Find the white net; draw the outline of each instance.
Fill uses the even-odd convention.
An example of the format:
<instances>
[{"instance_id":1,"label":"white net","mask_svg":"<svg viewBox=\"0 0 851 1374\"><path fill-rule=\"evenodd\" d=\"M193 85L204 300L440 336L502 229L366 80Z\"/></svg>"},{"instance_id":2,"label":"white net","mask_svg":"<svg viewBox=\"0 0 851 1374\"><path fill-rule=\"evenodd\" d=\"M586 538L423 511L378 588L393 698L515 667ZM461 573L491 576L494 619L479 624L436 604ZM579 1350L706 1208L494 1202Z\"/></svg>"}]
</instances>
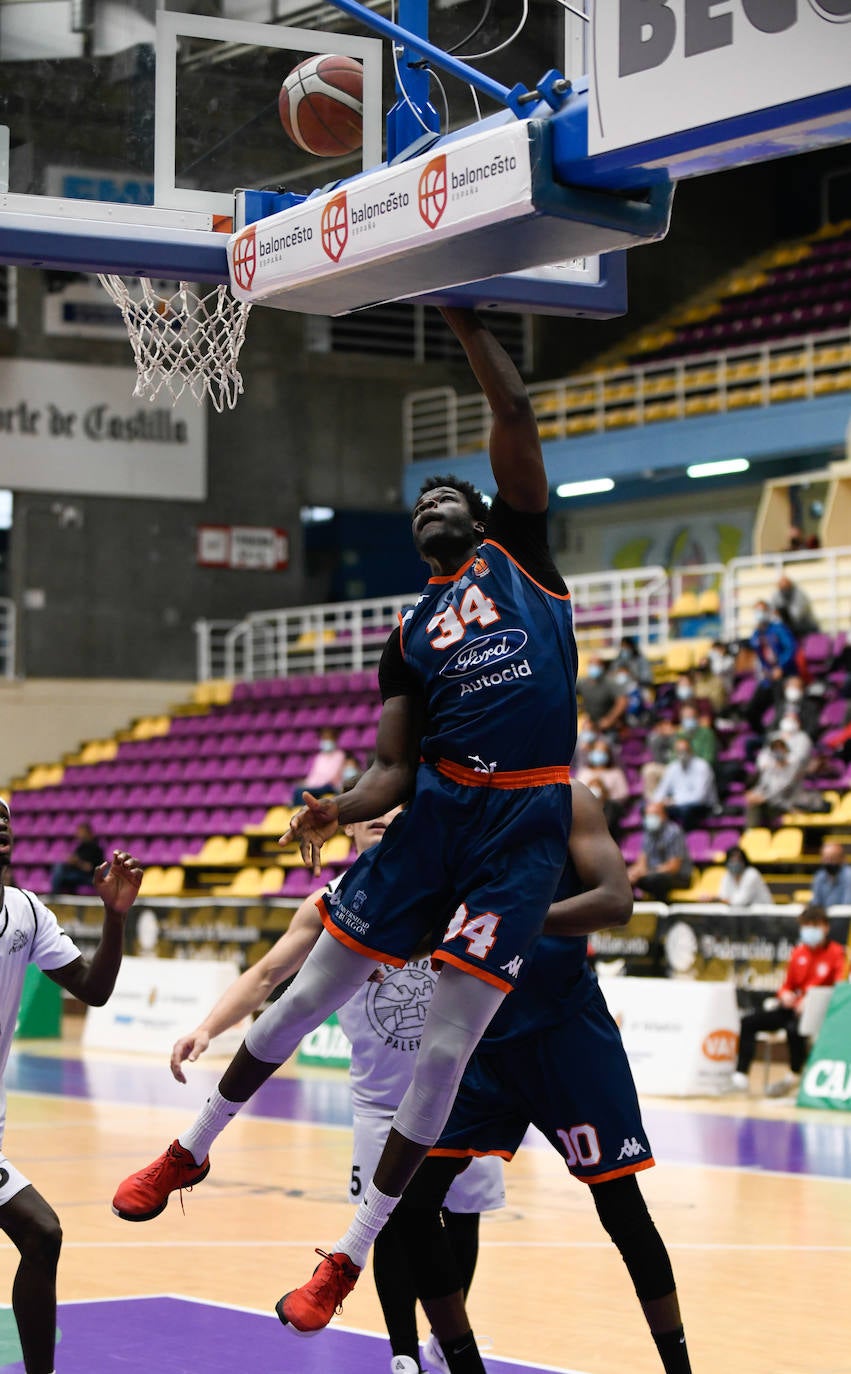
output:
<instances>
[{"instance_id":1,"label":"white net","mask_svg":"<svg viewBox=\"0 0 851 1374\"><path fill-rule=\"evenodd\" d=\"M237 365L251 305L237 301L223 283L204 290L187 282L154 285L148 278L125 279L120 276L99 274L99 280L121 311L134 353L138 376L133 394L154 401L164 389L171 395L173 405L188 388L199 406L208 395L217 411L234 408L243 390L243 381Z\"/></svg>"}]
</instances>

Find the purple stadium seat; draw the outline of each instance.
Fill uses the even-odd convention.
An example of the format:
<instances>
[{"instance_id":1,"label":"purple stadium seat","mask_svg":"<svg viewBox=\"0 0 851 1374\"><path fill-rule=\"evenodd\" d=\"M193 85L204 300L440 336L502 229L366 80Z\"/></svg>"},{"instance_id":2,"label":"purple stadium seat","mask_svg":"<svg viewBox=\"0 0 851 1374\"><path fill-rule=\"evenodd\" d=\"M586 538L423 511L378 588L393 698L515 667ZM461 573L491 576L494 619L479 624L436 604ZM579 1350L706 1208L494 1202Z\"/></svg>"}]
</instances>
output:
<instances>
[{"instance_id":1,"label":"purple stadium seat","mask_svg":"<svg viewBox=\"0 0 851 1374\"><path fill-rule=\"evenodd\" d=\"M810 668L816 672L821 672L833 658L833 636L820 632L807 634L802 641L802 648L804 656Z\"/></svg>"},{"instance_id":2,"label":"purple stadium seat","mask_svg":"<svg viewBox=\"0 0 851 1374\"><path fill-rule=\"evenodd\" d=\"M702 829L697 829L688 833L686 837L687 846L692 859L696 864L706 864L711 862L717 845L711 837L708 830Z\"/></svg>"},{"instance_id":3,"label":"purple stadium seat","mask_svg":"<svg viewBox=\"0 0 851 1374\"><path fill-rule=\"evenodd\" d=\"M839 698L826 704L822 709L819 716L819 727L822 731L827 728L844 725L849 703L845 698Z\"/></svg>"}]
</instances>

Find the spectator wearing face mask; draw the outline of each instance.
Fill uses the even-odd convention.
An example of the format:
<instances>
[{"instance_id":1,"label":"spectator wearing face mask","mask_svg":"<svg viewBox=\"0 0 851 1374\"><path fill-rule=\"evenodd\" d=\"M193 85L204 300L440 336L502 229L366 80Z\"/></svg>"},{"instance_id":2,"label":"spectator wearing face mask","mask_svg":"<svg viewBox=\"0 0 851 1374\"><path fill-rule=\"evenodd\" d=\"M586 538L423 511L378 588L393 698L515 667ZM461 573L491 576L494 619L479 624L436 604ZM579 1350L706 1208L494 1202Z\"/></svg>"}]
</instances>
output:
<instances>
[{"instance_id":1,"label":"spectator wearing face mask","mask_svg":"<svg viewBox=\"0 0 851 1374\"><path fill-rule=\"evenodd\" d=\"M645 801L651 801L660 783L667 765L672 760L678 729L670 719L661 719L650 730L647 737L647 744L652 758L643 765L641 770L642 792Z\"/></svg>"},{"instance_id":2,"label":"spectator wearing face mask","mask_svg":"<svg viewBox=\"0 0 851 1374\"><path fill-rule=\"evenodd\" d=\"M682 827L668 817L667 810L663 802L654 801L647 804L645 814L642 847L636 859L628 868L629 879L634 887L652 899L664 902L672 889L689 886L693 866Z\"/></svg>"},{"instance_id":3,"label":"spectator wearing face mask","mask_svg":"<svg viewBox=\"0 0 851 1374\"><path fill-rule=\"evenodd\" d=\"M666 803L668 816L687 830L693 829L705 820L718 801L713 769L705 760L696 756L688 739L682 735L676 740L673 759L667 766L653 800Z\"/></svg>"},{"instance_id":4,"label":"spectator wearing face mask","mask_svg":"<svg viewBox=\"0 0 851 1374\"><path fill-rule=\"evenodd\" d=\"M797 638L801 638L810 633L817 633L820 628L809 598L802 588L793 582L785 573L779 578L776 589L771 598L770 604L773 611L777 613Z\"/></svg>"},{"instance_id":5,"label":"spectator wearing face mask","mask_svg":"<svg viewBox=\"0 0 851 1374\"><path fill-rule=\"evenodd\" d=\"M614 669L625 669L634 680L642 687L652 687L654 680L653 668L649 661L643 656L637 641L634 637L624 636L621 641L621 645L612 665Z\"/></svg>"},{"instance_id":6,"label":"spectator wearing face mask","mask_svg":"<svg viewBox=\"0 0 851 1374\"><path fill-rule=\"evenodd\" d=\"M838 905L851 905L851 871L846 864L844 850L838 842L824 842L821 851L821 865L815 873L812 892L812 901L825 909Z\"/></svg>"},{"instance_id":7,"label":"spectator wearing face mask","mask_svg":"<svg viewBox=\"0 0 851 1374\"><path fill-rule=\"evenodd\" d=\"M619 823L629 798L629 785L624 771L613 759L611 748L604 739L598 737L587 754L584 766L575 772L576 779L585 784L600 797L609 831L617 839Z\"/></svg>"},{"instance_id":8,"label":"spectator wearing face mask","mask_svg":"<svg viewBox=\"0 0 851 1374\"><path fill-rule=\"evenodd\" d=\"M669 703L674 724L679 725L682 713L687 707L693 707L701 714L709 714L710 718L714 716L713 704L707 697L698 694L695 684L695 674L693 669L678 675L675 687L673 701Z\"/></svg>"},{"instance_id":9,"label":"spectator wearing face mask","mask_svg":"<svg viewBox=\"0 0 851 1374\"><path fill-rule=\"evenodd\" d=\"M817 737L820 711L823 704L823 698L809 689L800 676L796 674L784 679L782 698L777 702L771 723L773 728L780 728L781 720L785 714L795 714L798 718L801 727L812 740Z\"/></svg>"},{"instance_id":10,"label":"spectator wearing face mask","mask_svg":"<svg viewBox=\"0 0 851 1374\"><path fill-rule=\"evenodd\" d=\"M580 712L578 717L577 742L571 765L572 771L577 772L586 765L588 754L598 737L598 733L594 726L587 712Z\"/></svg>"},{"instance_id":11,"label":"spectator wearing face mask","mask_svg":"<svg viewBox=\"0 0 851 1374\"><path fill-rule=\"evenodd\" d=\"M792 759L784 736L774 736L768 747L761 749L757 757L757 774L752 787L745 793L748 826L759 826L770 825L784 813L794 807L803 770Z\"/></svg>"},{"instance_id":12,"label":"spectator wearing face mask","mask_svg":"<svg viewBox=\"0 0 851 1374\"><path fill-rule=\"evenodd\" d=\"M796 713L787 707L779 719L777 728L768 736L769 746L776 739L782 739L786 743L790 759L799 769L801 777L805 773L813 752L813 743L810 737L801 727L801 723Z\"/></svg>"},{"instance_id":13,"label":"spectator wearing face mask","mask_svg":"<svg viewBox=\"0 0 851 1374\"><path fill-rule=\"evenodd\" d=\"M761 733L763 717L769 705L779 706L783 699L785 680L799 675L797 659L798 645L793 633L766 601L762 600L755 605L756 627L748 643L756 656L760 680L748 706L746 718L754 733Z\"/></svg>"},{"instance_id":14,"label":"spectator wearing face mask","mask_svg":"<svg viewBox=\"0 0 851 1374\"><path fill-rule=\"evenodd\" d=\"M799 942L792 951L783 983L774 999L768 999L763 1008L742 1018L737 1066L733 1078L733 1088L745 1091L749 1087L748 1073L754 1057L757 1031L785 1029L789 1047L790 1075L768 1091L771 1096L781 1095L795 1087L806 1060L808 1043L798 1030L798 1020L806 993L812 987L833 985L844 978L846 963L844 950L840 944L830 940L830 924L824 907L813 903L802 912L799 921Z\"/></svg>"},{"instance_id":15,"label":"spectator wearing face mask","mask_svg":"<svg viewBox=\"0 0 851 1374\"><path fill-rule=\"evenodd\" d=\"M714 769L717 760L718 746L717 736L712 724L712 716L707 714L700 715L697 708L690 703L685 703L680 713L679 737L688 741L695 756L703 759Z\"/></svg>"},{"instance_id":16,"label":"spectator wearing face mask","mask_svg":"<svg viewBox=\"0 0 851 1374\"><path fill-rule=\"evenodd\" d=\"M773 905L773 897L769 888L757 868L750 864L742 847L734 846L727 853L724 873L716 900L734 907L741 908L757 905Z\"/></svg>"},{"instance_id":17,"label":"spectator wearing face mask","mask_svg":"<svg viewBox=\"0 0 851 1374\"><path fill-rule=\"evenodd\" d=\"M601 658L595 655L589 659L585 675L577 681L577 689L584 709L596 730L604 732L616 729L625 715L627 707L627 698L619 693Z\"/></svg>"},{"instance_id":18,"label":"spectator wearing face mask","mask_svg":"<svg viewBox=\"0 0 851 1374\"><path fill-rule=\"evenodd\" d=\"M715 716L721 713L726 706L733 686L735 663L735 656L723 642L717 641L712 644L708 655L697 664L693 676L693 681L696 694L710 701Z\"/></svg>"},{"instance_id":19,"label":"spectator wearing face mask","mask_svg":"<svg viewBox=\"0 0 851 1374\"><path fill-rule=\"evenodd\" d=\"M294 805L302 805L305 791L315 795L339 794L343 787L343 773L346 766L347 754L338 744L338 733L333 727L327 726L319 731L319 745L304 781L294 790L293 799Z\"/></svg>"}]
</instances>

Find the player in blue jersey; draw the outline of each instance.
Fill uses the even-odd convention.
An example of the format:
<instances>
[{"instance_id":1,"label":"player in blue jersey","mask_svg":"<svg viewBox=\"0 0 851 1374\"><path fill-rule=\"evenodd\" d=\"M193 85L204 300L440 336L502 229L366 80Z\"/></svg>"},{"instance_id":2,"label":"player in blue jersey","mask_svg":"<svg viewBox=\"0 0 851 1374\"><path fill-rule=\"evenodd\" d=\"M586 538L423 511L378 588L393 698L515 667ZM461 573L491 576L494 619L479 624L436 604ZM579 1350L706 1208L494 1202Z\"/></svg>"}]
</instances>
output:
<instances>
[{"instance_id":1,"label":"player in blue jersey","mask_svg":"<svg viewBox=\"0 0 851 1374\"><path fill-rule=\"evenodd\" d=\"M624 1260L667 1374L691 1374L671 1262L641 1195L636 1174L654 1163L620 1034L586 959L588 933L627 921L632 908L632 895L624 861L611 837L599 802L582 784L573 783L573 823L567 868L526 976L517 992L502 1004L467 1065L448 1123L435 1149L418 1171L394 1214L394 1229L410 1258L419 1294L442 1348L450 1374L484 1374L465 1310L461 1280L440 1223L440 1207L448 1187L474 1156L493 1154L510 1160L533 1123L561 1155L573 1176L590 1185L598 1215Z\"/></svg>"},{"instance_id":2,"label":"player in blue jersey","mask_svg":"<svg viewBox=\"0 0 851 1374\"><path fill-rule=\"evenodd\" d=\"M349 793L319 800L308 793L282 842L298 837L305 860L319 870L321 845L342 826L408 804L376 848L359 858L321 909L326 930L291 986L256 1022L190 1131L138 1176L139 1206L135 1209L133 1177L122 1185L123 1217L145 1219L177 1188L190 1186L206 1175L210 1145L227 1122L312 1029L352 996L378 961L401 965L426 936L442 969L425 1022L413 1080L396 1113L384 1151L349 1230L325 1255L311 1282L281 1299L276 1309L283 1322L302 1332L321 1329L353 1285L372 1244L416 1169L443 1129L467 1060L503 998L515 986L534 947L563 869L570 828L570 762L576 743L576 658L569 594L547 548L548 485L534 414L523 381L502 346L472 311L445 309L443 314L461 342L491 408L490 460L498 492L491 509L470 484L440 476L426 483L413 509L412 538L432 574L419 600L389 638L378 672L383 704L373 764Z\"/></svg>"}]
</instances>

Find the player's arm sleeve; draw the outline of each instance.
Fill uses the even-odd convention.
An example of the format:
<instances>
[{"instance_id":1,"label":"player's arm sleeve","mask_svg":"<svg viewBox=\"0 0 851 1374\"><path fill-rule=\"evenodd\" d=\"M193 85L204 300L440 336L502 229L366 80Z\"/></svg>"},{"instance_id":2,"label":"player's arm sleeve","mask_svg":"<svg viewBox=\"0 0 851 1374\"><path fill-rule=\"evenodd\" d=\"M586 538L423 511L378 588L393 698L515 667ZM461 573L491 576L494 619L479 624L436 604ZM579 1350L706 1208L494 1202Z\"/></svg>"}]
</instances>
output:
<instances>
[{"instance_id":1,"label":"player's arm sleeve","mask_svg":"<svg viewBox=\"0 0 851 1374\"><path fill-rule=\"evenodd\" d=\"M35 919L35 932L30 960L45 973L63 968L82 957L81 952L74 942L62 929L54 914L36 897L29 897Z\"/></svg>"},{"instance_id":2,"label":"player's arm sleeve","mask_svg":"<svg viewBox=\"0 0 851 1374\"><path fill-rule=\"evenodd\" d=\"M524 512L513 509L501 496L497 495L489 512L484 537L498 544L523 568L526 573L547 590L561 596L567 595L567 587L553 560L548 543L548 512Z\"/></svg>"},{"instance_id":3,"label":"player's arm sleeve","mask_svg":"<svg viewBox=\"0 0 851 1374\"><path fill-rule=\"evenodd\" d=\"M389 698L400 695L421 697L422 693L421 683L417 675L405 661L402 650L400 629L394 629L388 638L379 663L378 674L379 686L382 702L386 702Z\"/></svg>"}]
</instances>

